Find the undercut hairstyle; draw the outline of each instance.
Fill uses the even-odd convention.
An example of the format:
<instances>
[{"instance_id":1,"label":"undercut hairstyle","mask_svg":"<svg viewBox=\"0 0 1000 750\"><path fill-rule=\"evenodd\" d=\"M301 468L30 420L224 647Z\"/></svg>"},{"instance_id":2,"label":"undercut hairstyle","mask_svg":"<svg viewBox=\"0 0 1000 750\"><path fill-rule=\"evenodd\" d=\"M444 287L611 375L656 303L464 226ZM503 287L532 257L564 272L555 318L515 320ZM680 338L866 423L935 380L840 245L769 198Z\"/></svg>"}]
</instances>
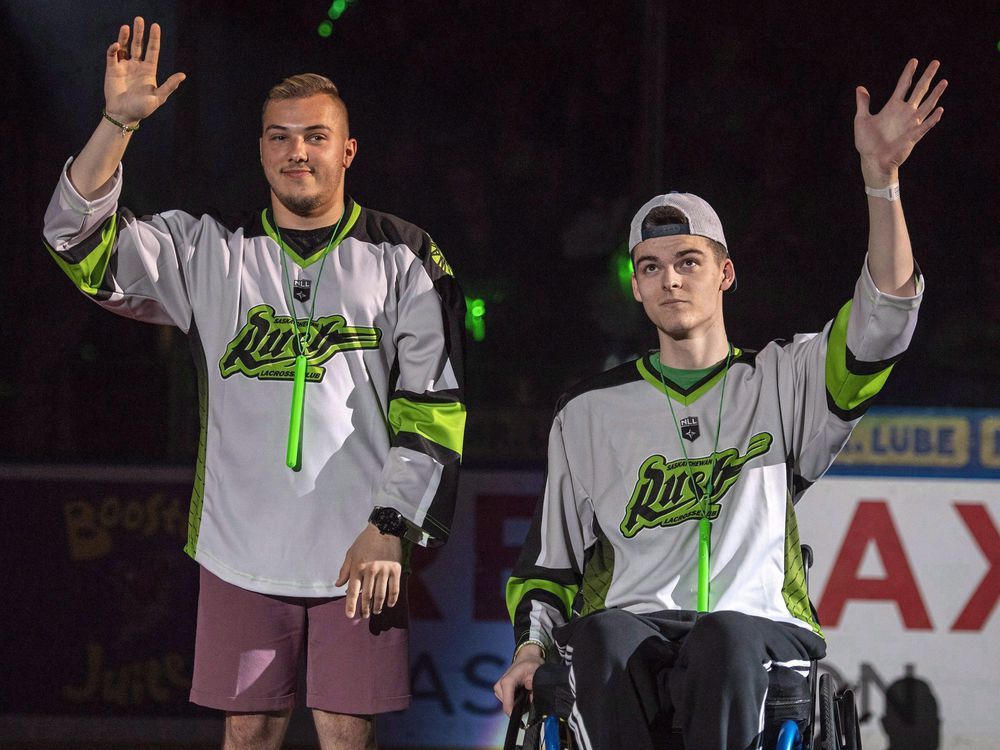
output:
<instances>
[{"instance_id":1,"label":"undercut hairstyle","mask_svg":"<svg viewBox=\"0 0 1000 750\"><path fill-rule=\"evenodd\" d=\"M346 104L340 96L337 86L327 77L313 73L305 73L288 77L270 89L262 106L262 120L268 106L271 102L310 97L316 95L326 95L331 97L342 112L347 126L348 112Z\"/></svg>"},{"instance_id":2,"label":"undercut hairstyle","mask_svg":"<svg viewBox=\"0 0 1000 750\"><path fill-rule=\"evenodd\" d=\"M688 224L688 219L680 210L670 206L659 206L650 210L643 220L641 227L643 231L656 227L672 224ZM722 264L728 256L728 252L725 246L718 242L706 237L702 237L708 242L712 249L717 263Z\"/></svg>"}]
</instances>

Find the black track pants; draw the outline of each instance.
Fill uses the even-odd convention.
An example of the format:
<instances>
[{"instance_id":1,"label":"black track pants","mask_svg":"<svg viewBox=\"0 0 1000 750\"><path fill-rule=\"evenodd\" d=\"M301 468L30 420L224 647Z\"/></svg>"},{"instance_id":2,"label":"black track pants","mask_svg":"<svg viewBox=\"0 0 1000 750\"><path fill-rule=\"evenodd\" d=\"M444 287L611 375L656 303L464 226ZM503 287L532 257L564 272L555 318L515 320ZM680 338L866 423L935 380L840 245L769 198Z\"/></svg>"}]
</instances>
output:
<instances>
[{"instance_id":1,"label":"black track pants","mask_svg":"<svg viewBox=\"0 0 1000 750\"><path fill-rule=\"evenodd\" d=\"M664 611L642 615L611 609L578 618L553 633L570 667L570 679L575 701L570 723L583 750L654 750L654 734L669 732L671 722L682 728L686 748L693 750L746 750L757 746L762 729L763 705L767 690L769 665L820 658L826 653L824 640L803 628L729 611L711 613L697 618L693 613Z\"/></svg>"}]
</instances>

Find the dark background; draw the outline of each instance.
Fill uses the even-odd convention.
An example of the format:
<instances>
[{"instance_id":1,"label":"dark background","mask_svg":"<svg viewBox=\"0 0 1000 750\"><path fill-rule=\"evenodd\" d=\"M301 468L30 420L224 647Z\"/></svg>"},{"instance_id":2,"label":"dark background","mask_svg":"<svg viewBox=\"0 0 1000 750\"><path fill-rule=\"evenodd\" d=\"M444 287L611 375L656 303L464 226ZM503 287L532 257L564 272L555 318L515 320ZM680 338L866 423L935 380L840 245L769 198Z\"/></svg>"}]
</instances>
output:
<instances>
[{"instance_id":1,"label":"dark background","mask_svg":"<svg viewBox=\"0 0 1000 750\"><path fill-rule=\"evenodd\" d=\"M888 383L880 405L996 407L1000 370L1000 241L997 237L1000 13L995 2L938 3L864 2L812 10L785 2L742 3L566 2L352 2L327 39L316 34L330 4L315 0L275 3L193 0L0 2L0 172L3 176L0 221L6 241L0 285L0 443L3 463L193 464L198 434L194 376L183 335L172 329L138 324L107 313L76 292L41 246L42 215L66 158L80 149L101 117L104 51L135 13L164 26L161 79L179 69L189 75L179 92L136 133L125 160L124 201L137 215L170 208L236 210L263 206L268 198L257 155L260 107L267 88L289 74L315 70L338 82L361 150L348 175L348 191L363 205L395 213L427 229L445 252L468 296L486 301L486 338L469 342L467 364L470 414L466 465L541 464L553 403L569 383L655 345L653 329L618 277L630 217L649 196L675 188L708 198L723 219L740 285L725 301L730 338L741 347L760 348L770 339L819 329L849 297L864 255L867 231L865 198L852 137L855 85L867 84L877 109L885 101L908 57L942 60L945 118L917 147L902 171L902 193L914 246L928 288L913 346ZM70 685L83 685L83 658L69 647L94 641L107 661L127 662L113 674L112 698L136 686L134 659L150 659L184 715L196 712L168 679L171 654L191 648L194 567L177 551L177 532L164 521L147 535L127 528L127 508L148 506L159 487L74 489L7 483L3 500L4 568L21 587L6 621L18 645L7 687L37 714L56 688L30 678L37 661L76 668ZM121 509L122 519L97 516L116 530L114 554L67 564L33 541L66 524L72 503ZM137 652L134 640L160 630L173 622L172 639ZM59 633L53 606L80 622ZM94 611L106 617L107 628L91 628ZM162 501L185 503L176 487Z\"/></svg>"},{"instance_id":2,"label":"dark background","mask_svg":"<svg viewBox=\"0 0 1000 750\"><path fill-rule=\"evenodd\" d=\"M674 188L708 198L723 219L740 286L726 301L729 336L740 346L758 348L773 338L818 329L850 295L866 248L866 203L852 137L855 84L867 84L876 108L886 101L907 58L940 59L948 82L943 120L917 147L902 171L901 187L913 243L928 286L914 345L890 381L882 405L995 406L1000 366L1000 243L997 238L1000 15L994 3L857 3L812 10L786 3L492 2L415 3L398 0L355 0L325 39L316 32L329 7L325 2L7 2L2 5L2 225L7 239L0 298L5 366L0 373L0 439L6 461L191 462L196 448L196 398L186 343L178 332L118 319L76 293L41 246L43 212L65 158L80 149L100 118L104 51L121 23L138 13L163 25L162 78L179 69L189 78L165 106L142 125L126 156L124 202L138 214L171 208L229 210L264 206L268 196L257 158L260 104L268 87L287 75L308 70L328 74L342 90L361 149L348 175L348 190L361 204L395 213L427 229L445 252L468 296L486 301L486 337L468 347L469 462L540 461L554 399L568 384L656 344L652 329L616 274L631 214L651 195Z\"/></svg>"}]
</instances>

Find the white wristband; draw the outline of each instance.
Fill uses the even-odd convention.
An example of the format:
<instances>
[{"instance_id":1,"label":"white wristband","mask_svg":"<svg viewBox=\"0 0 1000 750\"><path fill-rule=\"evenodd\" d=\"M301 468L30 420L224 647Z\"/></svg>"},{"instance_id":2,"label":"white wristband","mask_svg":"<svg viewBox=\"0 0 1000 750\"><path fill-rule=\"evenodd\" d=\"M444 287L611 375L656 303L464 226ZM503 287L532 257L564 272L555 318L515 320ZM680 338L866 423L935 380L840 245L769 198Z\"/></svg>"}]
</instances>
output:
<instances>
[{"instance_id":1,"label":"white wristband","mask_svg":"<svg viewBox=\"0 0 1000 750\"><path fill-rule=\"evenodd\" d=\"M891 202L900 200L900 196L899 183L897 182L883 188L878 189L865 186L865 193L870 196L887 200Z\"/></svg>"}]
</instances>

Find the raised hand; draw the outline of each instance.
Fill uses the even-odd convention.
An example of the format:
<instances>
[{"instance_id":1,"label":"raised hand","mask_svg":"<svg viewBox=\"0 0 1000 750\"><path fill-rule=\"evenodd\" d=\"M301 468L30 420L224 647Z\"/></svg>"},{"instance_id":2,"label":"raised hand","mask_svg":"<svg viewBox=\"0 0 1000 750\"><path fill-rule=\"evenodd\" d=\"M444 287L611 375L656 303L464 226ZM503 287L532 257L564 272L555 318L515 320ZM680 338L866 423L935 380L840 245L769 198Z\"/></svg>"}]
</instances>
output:
<instances>
[{"instance_id":1,"label":"raised hand","mask_svg":"<svg viewBox=\"0 0 1000 750\"><path fill-rule=\"evenodd\" d=\"M906 65L889 100L877 114L870 113L870 94L863 85L856 89L857 110L854 121L855 144L862 161L862 168L867 184L873 187L882 187L896 181L898 169L905 161L915 145L942 117L943 108L936 106L948 83L942 78L931 91L931 84L940 64L937 60L931 61L906 98L918 66L918 61L912 58Z\"/></svg>"},{"instance_id":2,"label":"raised hand","mask_svg":"<svg viewBox=\"0 0 1000 750\"><path fill-rule=\"evenodd\" d=\"M183 73L174 73L159 87L156 82L157 65L160 49L160 26L155 23L151 24L145 55L143 57L144 23L143 18L135 17L129 45L130 30L128 25L122 25L119 31L118 40L108 48L106 56L106 70L104 86L106 112L115 119L128 124L135 123L151 114L164 103L186 77Z\"/></svg>"}]
</instances>

